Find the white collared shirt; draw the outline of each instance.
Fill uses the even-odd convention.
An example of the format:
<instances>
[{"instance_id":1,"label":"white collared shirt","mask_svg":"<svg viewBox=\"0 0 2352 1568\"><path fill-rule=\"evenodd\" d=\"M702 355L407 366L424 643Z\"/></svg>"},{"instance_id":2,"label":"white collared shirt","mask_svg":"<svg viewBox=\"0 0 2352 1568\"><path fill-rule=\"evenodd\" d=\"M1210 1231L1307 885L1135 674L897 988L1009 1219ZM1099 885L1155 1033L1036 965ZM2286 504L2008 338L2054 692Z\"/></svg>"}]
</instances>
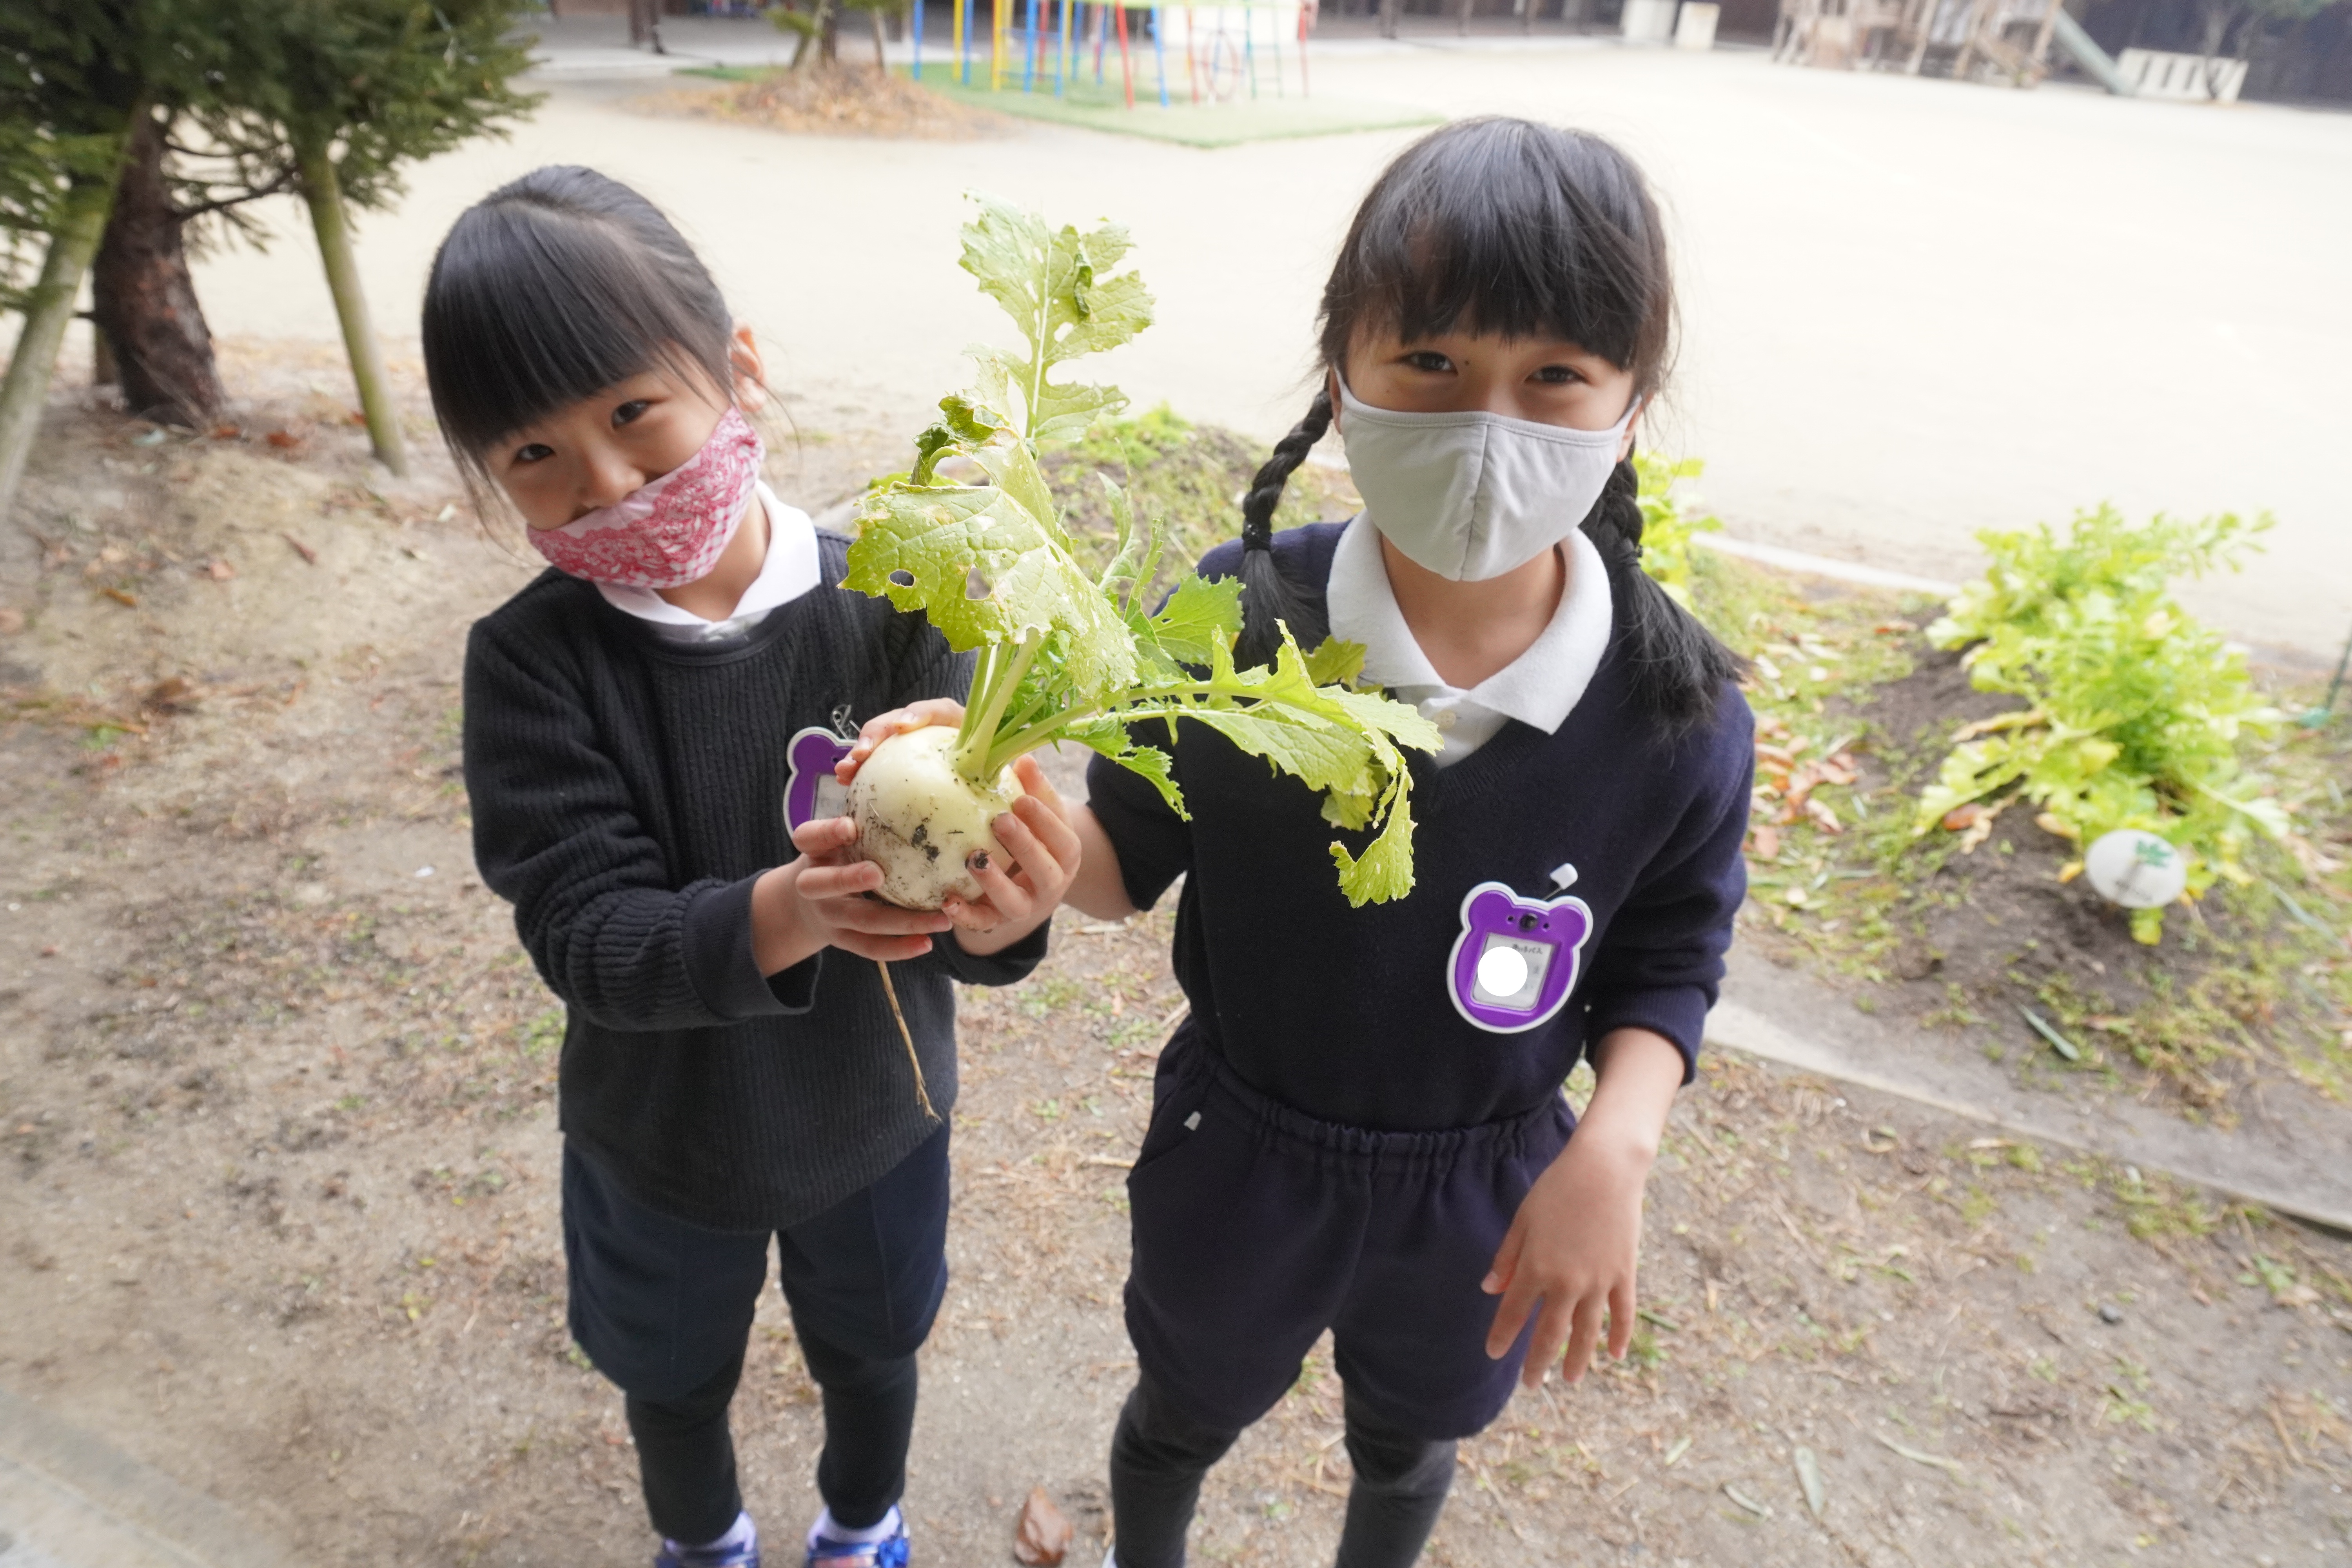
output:
<instances>
[{"instance_id":1,"label":"white collared shirt","mask_svg":"<svg viewBox=\"0 0 2352 1568\"><path fill-rule=\"evenodd\" d=\"M1466 691L1442 681L1411 631L1395 600L1376 531L1366 515L1352 519L1336 547L1326 592L1331 634L1366 648L1364 673L1436 723L1444 737L1436 765L1447 767L1474 753L1513 718L1548 734L1556 731L1583 694L1608 646L1614 609L1605 565L1589 539L1577 531L1566 542L1568 580L1550 621L1529 647L1511 663Z\"/></svg>"},{"instance_id":2,"label":"white collared shirt","mask_svg":"<svg viewBox=\"0 0 2352 1568\"><path fill-rule=\"evenodd\" d=\"M714 622L676 605L652 589L596 584L599 592L613 606L656 626L666 637L687 642L722 642L743 637L771 611L816 587L822 576L815 525L804 511L782 504L763 480L755 491L769 522L768 548L760 571L727 619Z\"/></svg>"}]
</instances>

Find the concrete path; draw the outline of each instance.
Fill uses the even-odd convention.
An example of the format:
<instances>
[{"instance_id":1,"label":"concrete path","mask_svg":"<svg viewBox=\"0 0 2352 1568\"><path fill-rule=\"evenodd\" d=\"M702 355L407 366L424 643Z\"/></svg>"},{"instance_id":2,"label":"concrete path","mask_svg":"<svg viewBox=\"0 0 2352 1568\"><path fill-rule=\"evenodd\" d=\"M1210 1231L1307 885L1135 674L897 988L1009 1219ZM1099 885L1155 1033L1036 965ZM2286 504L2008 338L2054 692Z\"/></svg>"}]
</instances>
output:
<instances>
[{"instance_id":1,"label":"concrete path","mask_svg":"<svg viewBox=\"0 0 2352 1568\"><path fill-rule=\"evenodd\" d=\"M278 1568L291 1562L279 1547L209 1497L195 1493L31 1402L0 1389L0 1568Z\"/></svg>"},{"instance_id":2,"label":"concrete path","mask_svg":"<svg viewBox=\"0 0 2352 1568\"><path fill-rule=\"evenodd\" d=\"M2352 226L2352 117L2252 105L2218 109L1775 67L1755 53L1646 51L1563 40L1549 47L1334 45L1318 56L1317 91L1462 113L1505 110L1594 128L1635 152L1665 197L1679 244L1685 343L1675 395L1653 439L1710 459L1706 492L1740 536L1949 579L1970 571L1974 529L2021 525L2107 498L2132 512L2273 509L2282 521L2266 556L2192 597L2242 637L2320 653L2338 645L2352 614L2352 487L2341 459L2352 305L2340 276ZM432 249L459 209L499 181L549 161L589 162L640 185L684 221L789 382L879 388L913 420L961 375L956 350L998 326L953 266L959 193L979 186L1073 220L1114 214L1134 229L1161 324L1106 369L1138 399L1271 437L1302 407L1315 301L1333 248L1360 193L1407 135L1381 132L1204 151L1024 122L1003 139L955 144L814 138L625 111L622 101L658 84L550 72L551 100L511 141L479 142L416 170L405 205L362 224L362 269L387 334L409 337ZM227 247L199 264L198 283L216 331L333 338L333 316L295 211L282 204L265 215L285 237L266 256ZM714 23L678 47L773 49L764 25Z\"/></svg>"},{"instance_id":3,"label":"concrete path","mask_svg":"<svg viewBox=\"0 0 2352 1568\"><path fill-rule=\"evenodd\" d=\"M1801 972L1780 969L1745 948L1735 947L1721 1001L1707 1021L1707 1042L1914 1101L2025 1138L2096 1153L2352 1234L2352 1172L2340 1160L2314 1158L2314 1152L2352 1147L2352 1110L2287 1085L2267 1095L2258 1088L2248 1096L2243 1121L2231 1131L2190 1123L2171 1111L2082 1084L2079 1092L2062 1094L2021 1086L2011 1068L1988 1060L1974 1047L1886 1017L1863 1015L1840 994Z\"/></svg>"}]
</instances>

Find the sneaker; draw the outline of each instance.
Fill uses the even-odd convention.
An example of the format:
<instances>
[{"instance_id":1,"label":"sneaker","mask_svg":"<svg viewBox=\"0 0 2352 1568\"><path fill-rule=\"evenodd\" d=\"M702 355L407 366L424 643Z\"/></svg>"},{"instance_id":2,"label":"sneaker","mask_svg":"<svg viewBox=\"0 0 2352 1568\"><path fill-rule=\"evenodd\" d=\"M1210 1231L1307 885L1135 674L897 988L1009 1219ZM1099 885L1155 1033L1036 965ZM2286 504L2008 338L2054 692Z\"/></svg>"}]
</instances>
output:
<instances>
[{"instance_id":1,"label":"sneaker","mask_svg":"<svg viewBox=\"0 0 2352 1568\"><path fill-rule=\"evenodd\" d=\"M756 1530L748 1513L740 1514L735 1527L719 1541L705 1546L686 1546L665 1539L655 1561L655 1568L760 1568L761 1560Z\"/></svg>"},{"instance_id":2,"label":"sneaker","mask_svg":"<svg viewBox=\"0 0 2352 1568\"><path fill-rule=\"evenodd\" d=\"M804 1568L907 1568L909 1561L909 1541L903 1514L895 1507L889 1518L890 1532L873 1542L848 1542L833 1540L813 1528L808 1538Z\"/></svg>"}]
</instances>

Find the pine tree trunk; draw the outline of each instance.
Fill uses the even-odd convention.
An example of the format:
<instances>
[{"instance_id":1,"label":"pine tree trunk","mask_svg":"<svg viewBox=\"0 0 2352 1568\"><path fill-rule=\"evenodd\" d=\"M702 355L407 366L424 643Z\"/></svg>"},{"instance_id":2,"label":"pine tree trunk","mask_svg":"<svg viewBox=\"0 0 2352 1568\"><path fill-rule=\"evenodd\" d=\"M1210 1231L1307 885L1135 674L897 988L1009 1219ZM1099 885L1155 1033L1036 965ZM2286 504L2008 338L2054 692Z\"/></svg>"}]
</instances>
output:
<instances>
[{"instance_id":1,"label":"pine tree trunk","mask_svg":"<svg viewBox=\"0 0 2352 1568\"><path fill-rule=\"evenodd\" d=\"M172 205L164 171L166 126L150 114L133 121L113 206L92 271L95 323L111 354L129 414L203 429L215 422L226 402L208 330L190 277L180 220Z\"/></svg>"},{"instance_id":2,"label":"pine tree trunk","mask_svg":"<svg viewBox=\"0 0 2352 1568\"><path fill-rule=\"evenodd\" d=\"M334 165L322 143L302 143L296 148L299 175L375 456L397 476L407 473L404 446L379 342L373 331L351 241L348 220Z\"/></svg>"},{"instance_id":3,"label":"pine tree trunk","mask_svg":"<svg viewBox=\"0 0 2352 1568\"><path fill-rule=\"evenodd\" d=\"M74 317L79 289L104 229L113 193L112 184L93 182L75 186L64 199L58 226L49 243L39 279L26 301L23 326L0 389L0 520L5 520L12 509L46 405L47 393L66 329Z\"/></svg>"}]
</instances>

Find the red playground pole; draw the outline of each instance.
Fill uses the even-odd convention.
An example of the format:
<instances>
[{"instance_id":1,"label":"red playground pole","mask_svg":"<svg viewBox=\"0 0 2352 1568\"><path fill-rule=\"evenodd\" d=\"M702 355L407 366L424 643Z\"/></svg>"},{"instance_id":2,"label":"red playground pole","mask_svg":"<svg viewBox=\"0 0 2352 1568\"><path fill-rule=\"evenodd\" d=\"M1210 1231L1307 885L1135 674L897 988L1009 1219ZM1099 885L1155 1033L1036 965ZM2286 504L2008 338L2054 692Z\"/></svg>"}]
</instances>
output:
<instances>
[{"instance_id":1,"label":"red playground pole","mask_svg":"<svg viewBox=\"0 0 2352 1568\"><path fill-rule=\"evenodd\" d=\"M1298 12L1298 50L1302 84L1302 97L1309 96L1307 57L1308 12L1303 5ZM1535 0L1526 0L1529 4L1533 4Z\"/></svg>"},{"instance_id":2,"label":"red playground pole","mask_svg":"<svg viewBox=\"0 0 2352 1568\"><path fill-rule=\"evenodd\" d=\"M1123 0L1119 0L1116 6L1118 35L1120 47L1126 108L1132 110L1134 104L1131 61L1129 54L1127 10Z\"/></svg>"}]
</instances>

